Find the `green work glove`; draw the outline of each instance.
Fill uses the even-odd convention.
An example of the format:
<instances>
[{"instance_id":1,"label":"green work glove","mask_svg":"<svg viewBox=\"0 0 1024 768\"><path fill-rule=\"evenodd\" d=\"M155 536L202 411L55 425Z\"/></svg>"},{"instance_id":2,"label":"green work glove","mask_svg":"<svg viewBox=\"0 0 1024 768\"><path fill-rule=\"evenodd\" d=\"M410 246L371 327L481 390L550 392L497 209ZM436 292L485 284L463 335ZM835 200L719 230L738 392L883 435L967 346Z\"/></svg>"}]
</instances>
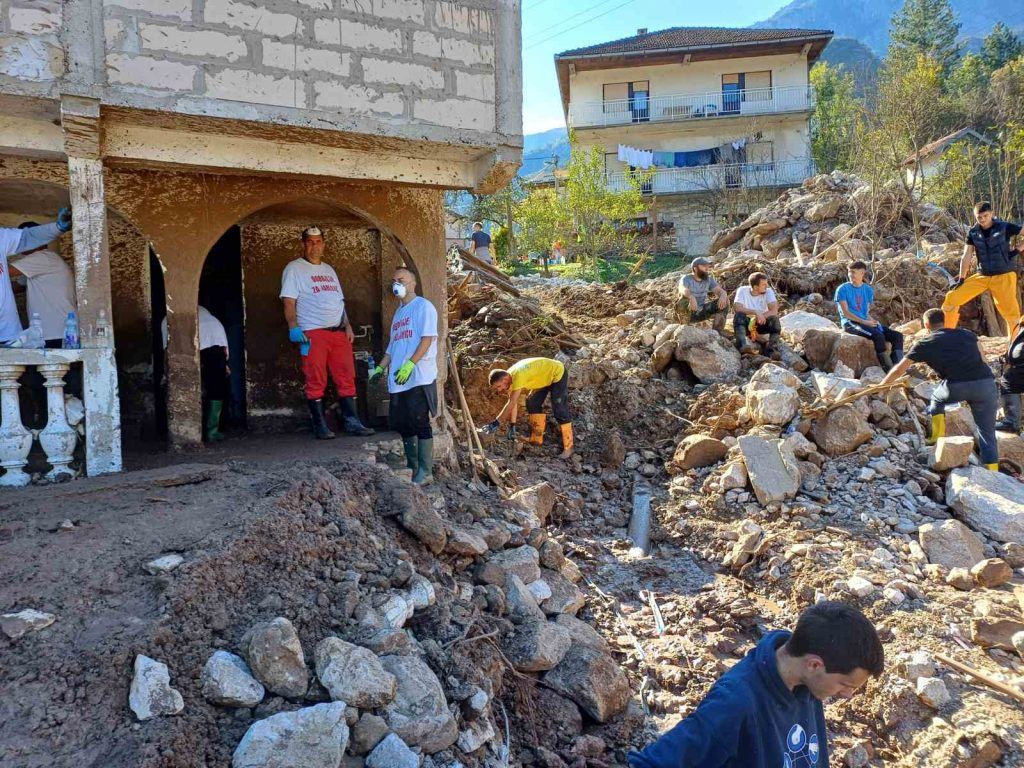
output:
<instances>
[{"instance_id":1,"label":"green work glove","mask_svg":"<svg viewBox=\"0 0 1024 768\"><path fill-rule=\"evenodd\" d=\"M412 360L407 360L398 370L394 377L395 382L400 385L405 384L413 373L416 364Z\"/></svg>"},{"instance_id":2,"label":"green work glove","mask_svg":"<svg viewBox=\"0 0 1024 768\"><path fill-rule=\"evenodd\" d=\"M372 382L373 381L380 376L381 376L384 371L384 367L377 365L371 372L368 377L368 381Z\"/></svg>"}]
</instances>

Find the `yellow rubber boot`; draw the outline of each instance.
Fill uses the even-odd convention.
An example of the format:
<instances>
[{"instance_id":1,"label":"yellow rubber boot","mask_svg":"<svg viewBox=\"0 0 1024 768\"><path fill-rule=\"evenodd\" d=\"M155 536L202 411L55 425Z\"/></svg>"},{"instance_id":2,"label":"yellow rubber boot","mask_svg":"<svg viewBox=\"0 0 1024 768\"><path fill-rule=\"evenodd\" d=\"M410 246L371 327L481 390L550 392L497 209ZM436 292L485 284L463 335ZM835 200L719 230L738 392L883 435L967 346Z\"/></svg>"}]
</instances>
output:
<instances>
[{"instance_id":1,"label":"yellow rubber boot","mask_svg":"<svg viewBox=\"0 0 1024 768\"><path fill-rule=\"evenodd\" d=\"M567 459L573 454L574 446L574 437L572 423L560 424L563 451L558 458Z\"/></svg>"},{"instance_id":2,"label":"yellow rubber boot","mask_svg":"<svg viewBox=\"0 0 1024 768\"><path fill-rule=\"evenodd\" d=\"M999 464L997 463L992 463L988 464L984 464L985 468L989 470L998 472L999 470Z\"/></svg>"},{"instance_id":3,"label":"yellow rubber boot","mask_svg":"<svg viewBox=\"0 0 1024 768\"><path fill-rule=\"evenodd\" d=\"M528 444L540 446L543 444L543 440L546 423L546 414L528 414L528 420L530 427L530 435Z\"/></svg>"},{"instance_id":4,"label":"yellow rubber boot","mask_svg":"<svg viewBox=\"0 0 1024 768\"><path fill-rule=\"evenodd\" d=\"M932 415L931 420L931 433L926 443L933 446L940 438L945 436L945 413Z\"/></svg>"}]
</instances>

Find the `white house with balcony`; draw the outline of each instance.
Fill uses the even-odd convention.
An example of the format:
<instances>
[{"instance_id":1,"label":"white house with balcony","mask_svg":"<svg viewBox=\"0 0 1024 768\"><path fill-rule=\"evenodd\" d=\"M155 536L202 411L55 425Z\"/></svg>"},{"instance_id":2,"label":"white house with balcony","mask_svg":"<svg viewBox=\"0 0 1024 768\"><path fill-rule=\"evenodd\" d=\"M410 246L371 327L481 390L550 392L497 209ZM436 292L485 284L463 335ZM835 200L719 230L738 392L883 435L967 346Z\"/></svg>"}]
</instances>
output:
<instances>
[{"instance_id":1,"label":"white house with balcony","mask_svg":"<svg viewBox=\"0 0 1024 768\"><path fill-rule=\"evenodd\" d=\"M678 248L690 254L703 253L716 230L777 194L777 188L797 184L813 172L809 124L814 101L808 72L832 37L831 30L785 29L739 29L679 27L653 32L641 28L635 36L565 52L554 57L567 124L581 147L601 146L604 151L608 184L622 188L638 179L653 205L647 219L674 222Z\"/></svg>"}]
</instances>

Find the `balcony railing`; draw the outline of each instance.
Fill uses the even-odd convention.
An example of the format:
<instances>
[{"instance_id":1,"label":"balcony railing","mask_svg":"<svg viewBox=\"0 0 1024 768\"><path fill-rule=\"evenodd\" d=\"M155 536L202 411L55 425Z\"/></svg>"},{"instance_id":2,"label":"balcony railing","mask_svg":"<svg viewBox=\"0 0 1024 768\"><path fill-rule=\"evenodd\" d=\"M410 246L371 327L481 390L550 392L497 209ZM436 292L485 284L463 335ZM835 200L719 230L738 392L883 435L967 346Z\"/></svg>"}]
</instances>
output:
<instances>
[{"instance_id":1,"label":"balcony railing","mask_svg":"<svg viewBox=\"0 0 1024 768\"><path fill-rule=\"evenodd\" d=\"M796 185L815 172L812 161L807 159L765 163L719 164L687 168L655 169L648 174L627 171L607 174L607 182L610 189L620 191L627 189L631 183L640 183L642 191L646 194L689 193L709 192L737 188Z\"/></svg>"},{"instance_id":2,"label":"balcony railing","mask_svg":"<svg viewBox=\"0 0 1024 768\"><path fill-rule=\"evenodd\" d=\"M670 122L806 111L814 106L813 89L809 86L788 86L687 94L683 94L590 102L573 102L570 106L570 122L574 128L614 126L651 122Z\"/></svg>"}]
</instances>

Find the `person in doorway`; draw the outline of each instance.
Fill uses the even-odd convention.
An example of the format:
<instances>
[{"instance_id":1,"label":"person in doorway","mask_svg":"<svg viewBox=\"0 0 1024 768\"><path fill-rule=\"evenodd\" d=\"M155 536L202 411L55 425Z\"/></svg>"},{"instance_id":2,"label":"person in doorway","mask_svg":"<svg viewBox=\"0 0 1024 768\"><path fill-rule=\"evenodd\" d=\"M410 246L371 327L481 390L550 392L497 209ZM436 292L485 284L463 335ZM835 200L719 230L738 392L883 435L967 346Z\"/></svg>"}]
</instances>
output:
<instances>
[{"instance_id":1,"label":"person in doorway","mask_svg":"<svg viewBox=\"0 0 1024 768\"><path fill-rule=\"evenodd\" d=\"M945 296L942 307L947 328L956 328L959 320L960 307L986 291L990 292L996 308L1006 323L1008 331L1012 330L1021 312L1017 296L1016 251L1012 248L1011 240L1023 231L1020 225L995 218L990 202L984 201L974 205L975 225L968 231L962 255L957 283ZM978 272L970 274L976 263Z\"/></svg>"},{"instance_id":2,"label":"person in doorway","mask_svg":"<svg viewBox=\"0 0 1024 768\"><path fill-rule=\"evenodd\" d=\"M483 230L483 226L482 222L478 221L473 224L473 232L471 236L471 242L470 253L482 261L488 264L493 264L490 252L491 244L491 238L489 234Z\"/></svg>"},{"instance_id":3,"label":"person in doorway","mask_svg":"<svg viewBox=\"0 0 1024 768\"><path fill-rule=\"evenodd\" d=\"M323 261L325 243L322 229L312 225L303 231L301 238L303 255L288 264L283 273L280 293L289 330L289 341L299 345L305 382L305 393L315 437L319 439L333 439L336 435L327 427L323 403L329 372L338 394L345 433L367 437L375 431L365 427L358 418L355 405L355 365L352 345L354 333L345 310L344 294L335 270Z\"/></svg>"},{"instance_id":4,"label":"person in doorway","mask_svg":"<svg viewBox=\"0 0 1024 768\"><path fill-rule=\"evenodd\" d=\"M433 478L433 439L431 418L437 414L437 351L438 321L436 308L428 300L416 294L417 280L412 271L400 266L393 275L392 292L401 302L392 320L388 346L380 363L370 374L371 381L388 371L388 389L390 397L389 418L392 428L401 435L408 467L414 472L413 483L419 485L430 483Z\"/></svg>"},{"instance_id":5,"label":"person in doorway","mask_svg":"<svg viewBox=\"0 0 1024 768\"><path fill-rule=\"evenodd\" d=\"M697 709L654 743L626 756L630 768L777 768L781 766L828 768L828 747L823 702L835 697L850 699L873 677L880 677L884 668L884 650L874 626L858 609L841 603L822 601L802 612L792 633L780 629L766 633L754 649L723 675L712 687Z\"/></svg>"},{"instance_id":6,"label":"person in doorway","mask_svg":"<svg viewBox=\"0 0 1024 768\"><path fill-rule=\"evenodd\" d=\"M20 279L25 283L27 294L27 313L31 321L33 315L38 314L42 325L43 336L46 348L61 348L68 313L77 312L77 306L73 271L66 261L46 244L11 259L9 269L12 280ZM23 222L18 229L38 228L37 222Z\"/></svg>"},{"instance_id":7,"label":"person in doorway","mask_svg":"<svg viewBox=\"0 0 1024 768\"><path fill-rule=\"evenodd\" d=\"M1002 359L1003 367L998 383L1003 416L994 428L998 431L1018 433L1021 429L1021 397L1024 392L1024 315L1022 315L1011 332L1007 352Z\"/></svg>"},{"instance_id":8,"label":"person in doorway","mask_svg":"<svg viewBox=\"0 0 1024 768\"><path fill-rule=\"evenodd\" d=\"M713 329L720 333L724 331L726 317L729 306L728 294L717 282L711 273L711 260L705 257L697 257L691 263L691 274L682 276L677 286L678 298L676 306L677 317L684 323L696 323L710 319Z\"/></svg>"},{"instance_id":9,"label":"person in doorway","mask_svg":"<svg viewBox=\"0 0 1024 768\"><path fill-rule=\"evenodd\" d=\"M509 424L510 437L515 437L515 426L518 414L518 404L523 391L531 391L525 400L530 430L528 444L542 446L546 422L543 405L549 394L553 414L560 427L563 451L558 458L568 459L572 454L574 447L574 436L568 400L568 375L562 362L551 358L525 358L506 369L493 369L489 375L490 390L500 394L507 394L507 401L495 420L480 429L485 433L493 433L503 424Z\"/></svg>"},{"instance_id":10,"label":"person in doorway","mask_svg":"<svg viewBox=\"0 0 1024 768\"><path fill-rule=\"evenodd\" d=\"M204 424L204 437L208 443L224 440L224 434L219 430L224 401L228 398L228 378L230 374L228 363L229 346L225 329L222 323L203 306L198 305L198 316L201 374L201 379L207 400L207 417Z\"/></svg>"},{"instance_id":11,"label":"person in doorway","mask_svg":"<svg viewBox=\"0 0 1024 768\"><path fill-rule=\"evenodd\" d=\"M901 377L913 363L925 363L943 379L934 390L927 410L931 417L931 435L928 442L932 444L945 435L945 408L951 403L968 402L977 428L981 459L985 467L992 470L998 470L998 449L995 432L996 413L999 405L999 394L992 371L986 361L977 337L969 330L944 327L945 321L944 309L929 309L923 316L923 324L929 333L914 344L905 357L888 372L881 384L888 384Z\"/></svg>"},{"instance_id":12,"label":"person in doorway","mask_svg":"<svg viewBox=\"0 0 1024 768\"><path fill-rule=\"evenodd\" d=\"M0 228L0 344L8 344L17 339L23 330L18 313L10 277L9 257L41 248L52 242L71 229L72 223L71 208L62 208L58 214L57 220L53 223L22 228Z\"/></svg>"},{"instance_id":13,"label":"person in doorway","mask_svg":"<svg viewBox=\"0 0 1024 768\"><path fill-rule=\"evenodd\" d=\"M864 281L868 270L866 263L858 260L851 263L847 272L849 280L838 287L834 296L840 318L841 327L845 332L867 339L873 343L877 359L883 371L887 372L902 359L904 338L900 332L886 327L871 316L870 309L874 301L874 292L872 286Z\"/></svg>"},{"instance_id":14,"label":"person in doorway","mask_svg":"<svg viewBox=\"0 0 1024 768\"><path fill-rule=\"evenodd\" d=\"M777 355L777 346L781 331L781 324L778 312L778 301L774 290L769 286L767 274L756 272L748 276L748 284L737 289L734 298L734 333L737 346L741 353L748 354L752 352L749 338L768 334L768 340L764 350L769 355Z\"/></svg>"}]
</instances>

